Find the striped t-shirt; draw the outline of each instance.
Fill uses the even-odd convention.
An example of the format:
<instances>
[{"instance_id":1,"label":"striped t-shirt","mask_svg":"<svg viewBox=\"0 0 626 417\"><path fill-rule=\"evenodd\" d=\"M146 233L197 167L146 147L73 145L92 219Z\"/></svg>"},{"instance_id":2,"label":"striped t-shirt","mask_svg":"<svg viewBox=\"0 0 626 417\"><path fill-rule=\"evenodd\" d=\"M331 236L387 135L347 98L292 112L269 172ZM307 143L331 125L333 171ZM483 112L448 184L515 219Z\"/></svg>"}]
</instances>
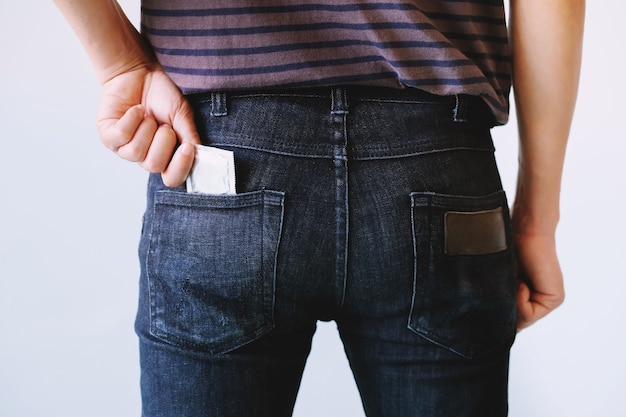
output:
<instances>
[{"instance_id":1,"label":"striped t-shirt","mask_svg":"<svg viewBox=\"0 0 626 417\"><path fill-rule=\"evenodd\" d=\"M510 57L503 0L399 0L377 1L355 0L142 0L142 32L153 48L159 61L184 93L221 90L272 88L291 88L356 84L401 88L414 87L439 95L469 94L483 97L493 111L498 123L505 123L508 119L510 80Z\"/></svg>"}]
</instances>

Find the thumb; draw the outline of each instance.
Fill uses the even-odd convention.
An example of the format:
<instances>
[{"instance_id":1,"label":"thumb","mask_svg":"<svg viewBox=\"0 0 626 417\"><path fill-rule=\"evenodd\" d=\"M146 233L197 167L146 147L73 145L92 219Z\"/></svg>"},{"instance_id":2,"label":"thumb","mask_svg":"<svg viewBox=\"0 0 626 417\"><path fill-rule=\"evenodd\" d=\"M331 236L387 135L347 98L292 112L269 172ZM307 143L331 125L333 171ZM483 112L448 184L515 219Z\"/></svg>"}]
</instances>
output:
<instances>
[{"instance_id":1,"label":"thumb","mask_svg":"<svg viewBox=\"0 0 626 417\"><path fill-rule=\"evenodd\" d=\"M196 127L192 108L185 98L181 97L179 104L174 111L171 117L171 126L180 145L175 151L168 166L161 174L164 184L170 187L176 187L184 182L192 167L195 155L194 145L201 143Z\"/></svg>"}]
</instances>

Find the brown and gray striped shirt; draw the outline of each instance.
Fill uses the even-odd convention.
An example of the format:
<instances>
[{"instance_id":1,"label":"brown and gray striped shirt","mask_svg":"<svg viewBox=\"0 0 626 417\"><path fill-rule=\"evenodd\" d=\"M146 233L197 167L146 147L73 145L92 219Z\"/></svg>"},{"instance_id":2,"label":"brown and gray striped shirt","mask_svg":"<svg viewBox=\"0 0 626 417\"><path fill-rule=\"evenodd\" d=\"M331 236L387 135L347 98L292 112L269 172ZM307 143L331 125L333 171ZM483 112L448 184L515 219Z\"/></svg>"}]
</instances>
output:
<instances>
[{"instance_id":1,"label":"brown and gray striped shirt","mask_svg":"<svg viewBox=\"0 0 626 417\"><path fill-rule=\"evenodd\" d=\"M336 1L320 0L142 0L142 32L152 46L164 68L185 93L219 90L266 88L289 88L357 84L402 88L415 87L438 95L468 94L481 96L492 108L498 123L505 123L508 117L510 84L510 57L503 0L395 0L387 1L341 0Z\"/></svg>"}]
</instances>

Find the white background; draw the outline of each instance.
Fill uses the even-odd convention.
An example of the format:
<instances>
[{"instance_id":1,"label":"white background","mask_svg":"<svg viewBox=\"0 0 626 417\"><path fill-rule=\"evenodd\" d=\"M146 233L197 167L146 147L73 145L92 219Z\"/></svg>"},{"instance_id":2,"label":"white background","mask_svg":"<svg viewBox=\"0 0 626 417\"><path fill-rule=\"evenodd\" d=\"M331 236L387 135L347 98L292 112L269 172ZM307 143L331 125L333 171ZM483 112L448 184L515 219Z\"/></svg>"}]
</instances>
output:
<instances>
[{"instance_id":1,"label":"white background","mask_svg":"<svg viewBox=\"0 0 626 417\"><path fill-rule=\"evenodd\" d=\"M136 247L143 208L145 173L133 164L125 163L101 146L93 123L99 88L82 48L51 1L39 2L2 0L0 11L0 333L0 417L84 417L139 416L137 343L133 330L138 274ZM512 353L510 400L512 417L626 417L626 354L626 299L626 181L625 86L626 62L623 32L625 5L621 0L589 1L582 83L565 172L561 224L558 234L563 269L566 277L568 301L553 315L520 334ZM333 324L319 326L294 416L364 416ZM494 131L497 152L506 188L512 199L516 166L515 121ZM137 23L139 1L123 1L123 5Z\"/></svg>"}]
</instances>

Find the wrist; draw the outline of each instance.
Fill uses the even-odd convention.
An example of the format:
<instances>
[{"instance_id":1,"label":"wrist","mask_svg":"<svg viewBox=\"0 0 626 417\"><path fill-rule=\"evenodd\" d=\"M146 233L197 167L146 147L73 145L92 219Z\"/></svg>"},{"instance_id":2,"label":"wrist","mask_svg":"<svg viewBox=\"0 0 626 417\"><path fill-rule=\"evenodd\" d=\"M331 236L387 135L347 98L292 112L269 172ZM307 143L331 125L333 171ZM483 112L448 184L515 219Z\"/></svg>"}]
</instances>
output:
<instances>
[{"instance_id":1,"label":"wrist","mask_svg":"<svg viewBox=\"0 0 626 417\"><path fill-rule=\"evenodd\" d=\"M150 47L126 16L117 1L109 0L55 0L55 2L74 30L86 51L91 61L99 82L103 84L120 74L143 67L147 67L157 62Z\"/></svg>"},{"instance_id":2,"label":"wrist","mask_svg":"<svg viewBox=\"0 0 626 417\"><path fill-rule=\"evenodd\" d=\"M153 70L159 65L152 57L140 50L136 51L129 51L126 53L120 53L120 55L107 64L103 62L101 66L94 65L98 82L103 86L113 79L120 75L139 70Z\"/></svg>"},{"instance_id":3,"label":"wrist","mask_svg":"<svg viewBox=\"0 0 626 417\"><path fill-rule=\"evenodd\" d=\"M511 210L511 218L513 233L517 235L550 236L554 236L559 221L560 215L558 204L531 204L522 197L517 196Z\"/></svg>"},{"instance_id":4,"label":"wrist","mask_svg":"<svg viewBox=\"0 0 626 417\"><path fill-rule=\"evenodd\" d=\"M554 236L560 217L559 192L547 190L541 187L530 187L522 181L518 181L517 191L511 212L511 220L514 234Z\"/></svg>"},{"instance_id":5,"label":"wrist","mask_svg":"<svg viewBox=\"0 0 626 417\"><path fill-rule=\"evenodd\" d=\"M101 50L106 50L106 52L98 54L96 58L92 60L95 68L97 77L101 85L121 74L144 68L151 68L155 66L157 62L151 49L144 39L131 24L127 22L124 26L124 33L120 33L117 37L106 45L99 48Z\"/></svg>"}]
</instances>

